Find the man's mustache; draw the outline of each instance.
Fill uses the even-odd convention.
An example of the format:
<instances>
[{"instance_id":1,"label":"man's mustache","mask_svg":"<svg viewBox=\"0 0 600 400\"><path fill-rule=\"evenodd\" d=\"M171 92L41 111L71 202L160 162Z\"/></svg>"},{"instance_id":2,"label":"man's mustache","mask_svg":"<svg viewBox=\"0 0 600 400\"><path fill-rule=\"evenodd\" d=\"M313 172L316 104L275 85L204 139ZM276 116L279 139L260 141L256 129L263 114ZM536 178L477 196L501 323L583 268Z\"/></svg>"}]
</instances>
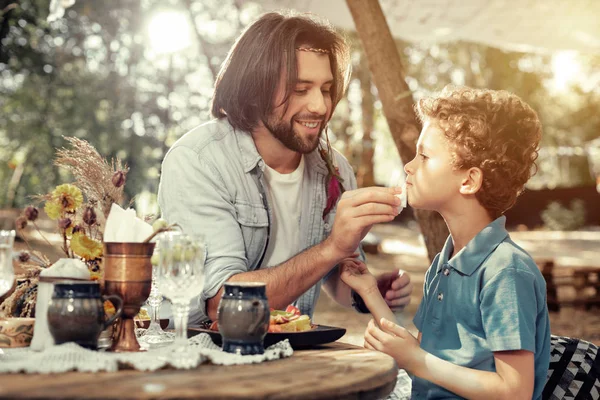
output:
<instances>
[{"instance_id":1,"label":"man's mustache","mask_svg":"<svg viewBox=\"0 0 600 400\"><path fill-rule=\"evenodd\" d=\"M324 122L326 117L325 115L313 114L299 114L295 116L294 117L295 120L302 120L319 121Z\"/></svg>"}]
</instances>

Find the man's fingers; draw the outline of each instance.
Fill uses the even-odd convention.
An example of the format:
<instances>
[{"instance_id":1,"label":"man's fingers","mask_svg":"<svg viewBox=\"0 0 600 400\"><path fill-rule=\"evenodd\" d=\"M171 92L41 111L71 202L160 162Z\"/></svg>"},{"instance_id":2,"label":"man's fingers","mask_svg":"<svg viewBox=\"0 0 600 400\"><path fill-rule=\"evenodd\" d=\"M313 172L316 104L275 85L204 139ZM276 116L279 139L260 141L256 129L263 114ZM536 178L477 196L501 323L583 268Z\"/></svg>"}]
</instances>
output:
<instances>
[{"instance_id":1,"label":"man's fingers","mask_svg":"<svg viewBox=\"0 0 600 400\"><path fill-rule=\"evenodd\" d=\"M388 300L392 300L400 298L409 297L410 297L413 287L412 282L409 283L409 284L399 289L395 290L390 290L386 291L385 295L385 299Z\"/></svg>"},{"instance_id":2,"label":"man's fingers","mask_svg":"<svg viewBox=\"0 0 600 400\"><path fill-rule=\"evenodd\" d=\"M412 284L410 281L410 275L408 274L404 271L400 271L398 272L397 273L397 278L392 282L391 289L393 290L397 290L407 286L407 285L411 285L411 290L412 288Z\"/></svg>"},{"instance_id":3,"label":"man's fingers","mask_svg":"<svg viewBox=\"0 0 600 400\"><path fill-rule=\"evenodd\" d=\"M370 188L365 188L344 192L340 200L340 205L338 205L338 211L340 206L346 204L351 207L355 207L362 204L369 203L378 203L398 206L401 204L401 200L394 195L399 193L393 188L386 188L372 187Z\"/></svg>"},{"instance_id":4,"label":"man's fingers","mask_svg":"<svg viewBox=\"0 0 600 400\"><path fill-rule=\"evenodd\" d=\"M390 222L395 218L393 215L385 214L382 215L371 215L358 217L351 219L346 229L350 229L355 232L361 231L361 237L363 232L365 236L372 226L379 223Z\"/></svg>"},{"instance_id":5,"label":"man's fingers","mask_svg":"<svg viewBox=\"0 0 600 400\"><path fill-rule=\"evenodd\" d=\"M398 209L396 206L385 204L375 203L367 203L356 206L349 210L347 215L351 217L358 217L370 215L375 215L388 214L394 216L398 215Z\"/></svg>"},{"instance_id":6,"label":"man's fingers","mask_svg":"<svg viewBox=\"0 0 600 400\"><path fill-rule=\"evenodd\" d=\"M396 268L393 271L384 273L378 276L378 281L387 282L395 280L398 276L400 272L400 270Z\"/></svg>"},{"instance_id":7,"label":"man's fingers","mask_svg":"<svg viewBox=\"0 0 600 400\"><path fill-rule=\"evenodd\" d=\"M386 302L390 308L402 308L410 304L411 299L410 295L405 297L399 298L391 300L385 299Z\"/></svg>"},{"instance_id":8,"label":"man's fingers","mask_svg":"<svg viewBox=\"0 0 600 400\"><path fill-rule=\"evenodd\" d=\"M358 196L363 195L366 193L385 193L394 195L402 192L402 187L388 187L372 186L370 187L366 187L353 190L345 191L342 196L342 198L349 198Z\"/></svg>"}]
</instances>

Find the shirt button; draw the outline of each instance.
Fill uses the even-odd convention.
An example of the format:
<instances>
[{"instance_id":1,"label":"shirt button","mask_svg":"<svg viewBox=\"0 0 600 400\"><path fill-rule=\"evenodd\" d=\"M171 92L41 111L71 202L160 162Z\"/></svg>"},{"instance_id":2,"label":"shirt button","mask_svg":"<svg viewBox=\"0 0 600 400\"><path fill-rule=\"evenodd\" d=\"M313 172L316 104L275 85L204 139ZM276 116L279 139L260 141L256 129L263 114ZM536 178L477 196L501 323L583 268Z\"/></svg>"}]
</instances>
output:
<instances>
[{"instance_id":1,"label":"shirt button","mask_svg":"<svg viewBox=\"0 0 600 400\"><path fill-rule=\"evenodd\" d=\"M440 292L437 297L438 301L442 301L443 299L443 293Z\"/></svg>"},{"instance_id":2,"label":"shirt button","mask_svg":"<svg viewBox=\"0 0 600 400\"><path fill-rule=\"evenodd\" d=\"M448 268L444 268L443 273L445 276L449 276L450 274L450 269Z\"/></svg>"},{"instance_id":3,"label":"shirt button","mask_svg":"<svg viewBox=\"0 0 600 400\"><path fill-rule=\"evenodd\" d=\"M330 224L329 223L325 223L324 226L326 230L328 230L330 226Z\"/></svg>"}]
</instances>

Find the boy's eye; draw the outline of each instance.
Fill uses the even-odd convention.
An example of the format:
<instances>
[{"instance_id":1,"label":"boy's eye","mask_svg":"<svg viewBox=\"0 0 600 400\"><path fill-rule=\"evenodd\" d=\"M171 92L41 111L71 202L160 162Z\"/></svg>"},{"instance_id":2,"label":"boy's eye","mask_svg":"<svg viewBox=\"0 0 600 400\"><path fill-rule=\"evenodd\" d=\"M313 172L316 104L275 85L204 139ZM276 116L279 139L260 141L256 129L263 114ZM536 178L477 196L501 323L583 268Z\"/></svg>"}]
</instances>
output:
<instances>
[{"instance_id":1,"label":"boy's eye","mask_svg":"<svg viewBox=\"0 0 600 400\"><path fill-rule=\"evenodd\" d=\"M300 95L308 93L306 89L295 89L294 91L295 93Z\"/></svg>"},{"instance_id":2,"label":"boy's eye","mask_svg":"<svg viewBox=\"0 0 600 400\"><path fill-rule=\"evenodd\" d=\"M422 160L425 160L429 157L425 155L426 154L420 153L419 152L419 156L420 156Z\"/></svg>"},{"instance_id":3,"label":"boy's eye","mask_svg":"<svg viewBox=\"0 0 600 400\"><path fill-rule=\"evenodd\" d=\"M322 93L328 93L326 94L330 93L331 89L329 88L325 88L327 89L322 89Z\"/></svg>"}]
</instances>

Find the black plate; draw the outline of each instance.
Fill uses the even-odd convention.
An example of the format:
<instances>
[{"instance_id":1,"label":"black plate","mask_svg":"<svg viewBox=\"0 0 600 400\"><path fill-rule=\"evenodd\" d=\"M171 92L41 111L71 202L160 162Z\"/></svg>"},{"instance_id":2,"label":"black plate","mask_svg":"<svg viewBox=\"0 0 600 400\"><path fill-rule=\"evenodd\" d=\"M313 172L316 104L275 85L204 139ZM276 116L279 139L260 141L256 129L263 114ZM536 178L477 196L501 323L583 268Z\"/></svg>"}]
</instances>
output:
<instances>
[{"instance_id":1,"label":"black plate","mask_svg":"<svg viewBox=\"0 0 600 400\"><path fill-rule=\"evenodd\" d=\"M309 347L334 342L343 336L346 332L346 328L341 328L322 325L317 325L309 331L297 332L267 333L264 342L264 346L268 347L287 338L294 349L304 347ZM188 338L202 333L208 333L215 344L220 346L222 339L220 333L211 330L200 328L188 328Z\"/></svg>"}]
</instances>

